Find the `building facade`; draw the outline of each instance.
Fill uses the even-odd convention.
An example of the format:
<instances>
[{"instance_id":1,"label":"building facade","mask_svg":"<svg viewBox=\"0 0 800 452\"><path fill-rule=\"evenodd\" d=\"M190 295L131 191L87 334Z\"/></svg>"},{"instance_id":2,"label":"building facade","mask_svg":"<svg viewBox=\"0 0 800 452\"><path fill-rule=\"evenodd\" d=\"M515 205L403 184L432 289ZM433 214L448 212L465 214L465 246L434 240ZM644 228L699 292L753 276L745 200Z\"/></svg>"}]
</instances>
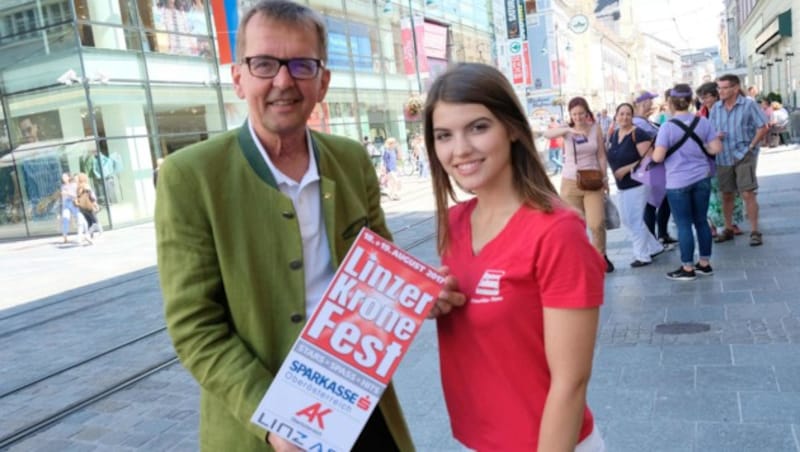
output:
<instances>
[{"instance_id":1,"label":"building facade","mask_svg":"<svg viewBox=\"0 0 800 452\"><path fill-rule=\"evenodd\" d=\"M60 181L62 173L86 172L100 199L99 219L107 228L151 220L155 199L153 172L158 159L183 147L242 124L246 118L246 105L233 93L230 70L236 20L249 1L241 0L231 12L230 2L219 0L4 0L0 12L0 240L55 234L60 209ZM358 139L367 136L376 142L392 136L405 143L408 137L421 131L421 118L403 109L409 98L421 92L450 63L460 61L495 62L491 29L491 6L489 0L309 0L308 4L323 14L329 29L329 67L333 72L330 91L309 122L309 127Z\"/></svg>"}]
</instances>

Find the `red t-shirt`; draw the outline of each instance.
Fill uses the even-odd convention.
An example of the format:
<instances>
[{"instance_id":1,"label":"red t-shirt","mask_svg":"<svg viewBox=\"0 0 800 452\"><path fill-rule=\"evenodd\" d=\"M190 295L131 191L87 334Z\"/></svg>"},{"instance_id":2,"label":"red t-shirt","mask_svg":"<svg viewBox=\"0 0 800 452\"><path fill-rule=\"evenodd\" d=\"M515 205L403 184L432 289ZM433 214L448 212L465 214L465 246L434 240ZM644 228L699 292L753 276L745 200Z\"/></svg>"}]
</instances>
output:
<instances>
[{"instance_id":1,"label":"red t-shirt","mask_svg":"<svg viewBox=\"0 0 800 452\"><path fill-rule=\"evenodd\" d=\"M550 375L545 353L543 330L543 307L574 309L596 307L602 304L605 261L588 241L584 222L575 211L560 205L550 214L524 206L513 215L503 230L476 255L472 253L470 216L478 202L473 199L450 208L449 214L450 244L442 260L451 270L468 299L465 305L440 318L437 325L443 388L454 437L471 449L482 451L532 451L537 449L540 423L550 383ZM586 406L580 436L581 441L591 433L593 424L592 414Z\"/></svg>"}]
</instances>

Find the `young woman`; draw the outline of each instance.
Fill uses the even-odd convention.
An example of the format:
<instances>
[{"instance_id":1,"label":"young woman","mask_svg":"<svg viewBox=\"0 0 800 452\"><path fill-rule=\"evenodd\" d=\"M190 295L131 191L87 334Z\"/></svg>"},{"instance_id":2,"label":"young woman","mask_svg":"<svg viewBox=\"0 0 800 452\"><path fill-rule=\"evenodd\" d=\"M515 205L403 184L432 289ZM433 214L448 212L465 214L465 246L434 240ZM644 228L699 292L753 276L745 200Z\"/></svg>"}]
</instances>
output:
<instances>
[{"instance_id":1,"label":"young woman","mask_svg":"<svg viewBox=\"0 0 800 452\"><path fill-rule=\"evenodd\" d=\"M483 64L466 63L455 66L435 81L428 94L425 112L425 135L437 208L438 251L468 299L465 305L437 318L443 388L454 436L470 449L480 451L517 450L558 450L601 451L605 449L585 400L603 293L604 261L588 242L583 220L559 199L534 146L531 128L509 82L497 69ZM476 196L448 209L448 200L457 201L453 184Z\"/></svg>"},{"instance_id":2,"label":"young woman","mask_svg":"<svg viewBox=\"0 0 800 452\"><path fill-rule=\"evenodd\" d=\"M389 198L393 200L399 200L400 188L401 188L398 173L398 158L399 160L398 141L394 138L388 138L384 144L383 159L383 166L387 189Z\"/></svg>"},{"instance_id":3,"label":"young woman","mask_svg":"<svg viewBox=\"0 0 800 452\"><path fill-rule=\"evenodd\" d=\"M89 183L88 176L84 173L78 173L76 177L77 183L77 198L79 201L84 198L89 200L91 202L91 206L85 206L90 208L86 208L80 205L80 202L75 202L87 223L89 235L92 239L95 232L103 233L102 227L98 220L96 215L97 205L97 198Z\"/></svg>"},{"instance_id":4,"label":"young woman","mask_svg":"<svg viewBox=\"0 0 800 452\"><path fill-rule=\"evenodd\" d=\"M706 154L698 143L690 137L670 156L666 155L668 149L681 140L686 133L682 128L668 121L661 127L657 136L652 158L657 162L665 161L667 197L674 218L678 227L678 237L682 265L676 270L667 274L667 278L674 280L695 280L697 272L701 275L712 275L713 271L710 262L712 243L707 217L711 187L711 179L715 169L714 162ZM676 119L689 127L697 119L694 134L702 141L707 152L712 155L718 154L723 148L714 126L708 119L696 116L688 111L692 103L693 91L688 84L677 84L670 92L669 102ZM696 233L699 251L699 260L694 264L694 233Z\"/></svg>"},{"instance_id":5,"label":"young woman","mask_svg":"<svg viewBox=\"0 0 800 452\"><path fill-rule=\"evenodd\" d=\"M634 107L628 103L618 105L615 116L615 121L618 127L609 138L608 161L617 182L619 204L622 222L628 231L632 243L634 260L630 265L634 268L650 265L653 257L663 252L664 246L651 234L646 225L642 214L647 202L647 194L645 186L631 178L631 174L637 165L650 149L650 136L643 130L633 125Z\"/></svg>"},{"instance_id":6,"label":"young woman","mask_svg":"<svg viewBox=\"0 0 800 452\"><path fill-rule=\"evenodd\" d=\"M678 241L669 235L668 228L671 213L669 205L665 198L665 173L663 167L657 166L652 169L651 178L653 185L647 187L647 201L644 211L644 220L650 232L668 249L673 249ZM634 101L635 114L633 120L633 124L647 133L652 139L657 135L659 127L649 119L654 111L653 100L659 95L646 91L641 91Z\"/></svg>"},{"instance_id":7,"label":"young woman","mask_svg":"<svg viewBox=\"0 0 800 452\"><path fill-rule=\"evenodd\" d=\"M70 224L73 218L76 222L78 243L82 245L84 241L88 244L93 244L92 240L88 236L88 227L85 218L80 214L79 209L75 202L78 193L78 184L77 175L71 178L69 173L62 173L62 184L60 189L61 209L61 228L63 243L68 243L68 237L70 230Z\"/></svg>"},{"instance_id":8,"label":"young woman","mask_svg":"<svg viewBox=\"0 0 800 452\"><path fill-rule=\"evenodd\" d=\"M548 129L542 135L547 138L563 137L564 156L560 194L562 198L584 215L592 235L592 242L595 247L605 258L607 272L613 272L614 266L606 255L606 234L604 212L604 194L608 192L607 181L604 177L604 185L602 189L594 191L582 190L577 185L577 171L589 169L601 170L603 176L607 173L606 151L602 132L594 120L586 100L581 97L574 97L568 104L570 119L568 126Z\"/></svg>"}]
</instances>

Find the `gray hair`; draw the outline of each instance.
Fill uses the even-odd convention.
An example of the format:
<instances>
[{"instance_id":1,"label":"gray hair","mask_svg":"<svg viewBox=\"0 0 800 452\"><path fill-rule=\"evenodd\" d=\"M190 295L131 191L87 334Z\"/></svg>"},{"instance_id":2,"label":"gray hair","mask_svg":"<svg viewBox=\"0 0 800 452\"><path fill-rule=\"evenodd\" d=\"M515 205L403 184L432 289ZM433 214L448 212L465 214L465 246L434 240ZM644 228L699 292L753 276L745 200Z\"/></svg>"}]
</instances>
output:
<instances>
[{"instance_id":1,"label":"gray hair","mask_svg":"<svg viewBox=\"0 0 800 452\"><path fill-rule=\"evenodd\" d=\"M306 6L287 0L260 0L244 13L239 23L237 31L236 58L238 62L242 62L245 55L246 42L245 29L250 20L257 14L269 19L288 25L295 25L308 27L316 31L318 43L318 55L323 62L327 62L327 30L323 17L315 11Z\"/></svg>"}]
</instances>

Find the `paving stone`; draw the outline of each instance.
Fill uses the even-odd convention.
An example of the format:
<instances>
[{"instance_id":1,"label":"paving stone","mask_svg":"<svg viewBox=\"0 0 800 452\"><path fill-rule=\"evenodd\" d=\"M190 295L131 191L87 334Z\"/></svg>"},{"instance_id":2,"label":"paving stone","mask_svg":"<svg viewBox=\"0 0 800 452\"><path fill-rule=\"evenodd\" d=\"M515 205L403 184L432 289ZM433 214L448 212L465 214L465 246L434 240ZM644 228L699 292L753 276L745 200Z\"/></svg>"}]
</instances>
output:
<instances>
[{"instance_id":1,"label":"paving stone","mask_svg":"<svg viewBox=\"0 0 800 452\"><path fill-rule=\"evenodd\" d=\"M619 384L619 389L630 389L653 390L670 389L688 391L695 389L695 371L694 367L668 367L657 365L659 366L628 366L623 369Z\"/></svg>"},{"instance_id":2,"label":"paving stone","mask_svg":"<svg viewBox=\"0 0 800 452\"><path fill-rule=\"evenodd\" d=\"M774 366L774 369L780 391L785 392L800 392L800 363L788 363L785 365L778 365Z\"/></svg>"},{"instance_id":3,"label":"paving stone","mask_svg":"<svg viewBox=\"0 0 800 452\"><path fill-rule=\"evenodd\" d=\"M731 292L700 294L696 295L696 301L698 305L721 305L745 303L753 303L753 294L749 291L738 291L736 292Z\"/></svg>"},{"instance_id":4,"label":"paving stone","mask_svg":"<svg viewBox=\"0 0 800 452\"><path fill-rule=\"evenodd\" d=\"M783 318L790 314L788 307L785 303L779 302L777 303L743 304L731 305L725 307L728 319L753 319L776 318Z\"/></svg>"},{"instance_id":5,"label":"paving stone","mask_svg":"<svg viewBox=\"0 0 800 452\"><path fill-rule=\"evenodd\" d=\"M777 391L778 389L776 377L772 367L738 366L697 366L697 390L722 391Z\"/></svg>"},{"instance_id":6,"label":"paving stone","mask_svg":"<svg viewBox=\"0 0 800 452\"><path fill-rule=\"evenodd\" d=\"M735 365L776 366L791 364L796 363L800 363L800 348L795 344L775 344L747 345L744 344L740 345L732 345L733 361Z\"/></svg>"},{"instance_id":7,"label":"paving stone","mask_svg":"<svg viewBox=\"0 0 800 452\"><path fill-rule=\"evenodd\" d=\"M599 391L589 392L587 396L588 404L597 419L604 419L646 420L651 418L653 413L653 406L655 394L655 390L629 390L618 388L604 391Z\"/></svg>"},{"instance_id":8,"label":"paving stone","mask_svg":"<svg viewBox=\"0 0 800 452\"><path fill-rule=\"evenodd\" d=\"M800 393L796 392L763 392L756 391L752 392L741 392L740 394L743 417L745 422L776 423L800 423Z\"/></svg>"},{"instance_id":9,"label":"paving stone","mask_svg":"<svg viewBox=\"0 0 800 452\"><path fill-rule=\"evenodd\" d=\"M656 421L648 420L643 421L635 420L614 420L600 430L606 444L606 449L610 452L641 452L645 450L649 452L681 452L692 451L695 437L695 423L691 422L660 419Z\"/></svg>"},{"instance_id":10,"label":"paving stone","mask_svg":"<svg viewBox=\"0 0 800 452\"><path fill-rule=\"evenodd\" d=\"M706 365L731 365L731 357L730 346L726 345L675 345L677 346L664 347L663 352L662 365L667 366Z\"/></svg>"},{"instance_id":11,"label":"paving stone","mask_svg":"<svg viewBox=\"0 0 800 452\"><path fill-rule=\"evenodd\" d=\"M667 309L666 322L705 322L714 320L721 321L726 320L725 313L725 308L722 306L701 306L693 307L670 307Z\"/></svg>"},{"instance_id":12,"label":"paving stone","mask_svg":"<svg viewBox=\"0 0 800 452\"><path fill-rule=\"evenodd\" d=\"M735 392L680 391L679 391L659 391L655 399L654 419L668 419L690 421L740 422L740 416L738 400Z\"/></svg>"},{"instance_id":13,"label":"paving stone","mask_svg":"<svg viewBox=\"0 0 800 452\"><path fill-rule=\"evenodd\" d=\"M761 278L757 279L738 280L730 281L726 281L722 282L722 287L725 292L746 291L753 291L751 292L764 291L779 290L780 288L774 278Z\"/></svg>"},{"instance_id":14,"label":"paving stone","mask_svg":"<svg viewBox=\"0 0 800 452\"><path fill-rule=\"evenodd\" d=\"M697 426L697 438L695 450L707 452L752 451L787 452L797 452L798 450L790 424L777 424L769 425L763 424L715 423L699 422Z\"/></svg>"},{"instance_id":15,"label":"paving stone","mask_svg":"<svg viewBox=\"0 0 800 452\"><path fill-rule=\"evenodd\" d=\"M634 365L657 364L661 362L661 348L655 346L638 345L634 346L601 346L596 354L595 367L616 367L628 365Z\"/></svg>"}]
</instances>

